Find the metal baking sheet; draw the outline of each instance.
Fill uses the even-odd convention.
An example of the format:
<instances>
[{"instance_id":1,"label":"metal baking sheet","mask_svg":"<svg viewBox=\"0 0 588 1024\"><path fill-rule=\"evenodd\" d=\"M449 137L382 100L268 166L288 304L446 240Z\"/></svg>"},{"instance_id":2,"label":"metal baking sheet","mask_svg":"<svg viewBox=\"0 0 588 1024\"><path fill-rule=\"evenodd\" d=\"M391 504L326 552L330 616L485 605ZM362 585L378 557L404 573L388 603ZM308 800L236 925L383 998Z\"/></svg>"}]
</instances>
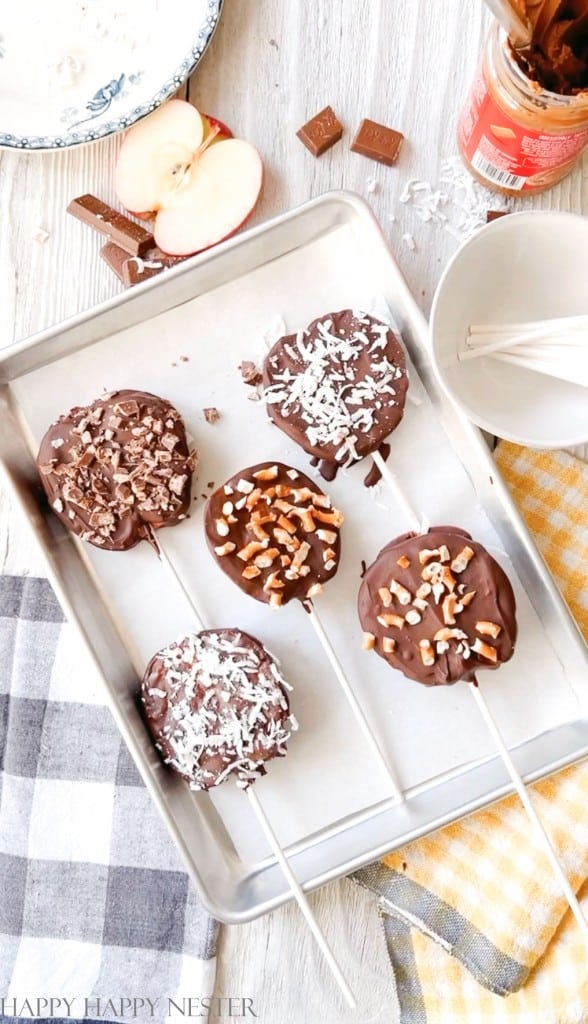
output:
<instances>
[{"instance_id":1,"label":"metal baking sheet","mask_svg":"<svg viewBox=\"0 0 588 1024\"><path fill-rule=\"evenodd\" d=\"M520 637L514 659L495 673L481 673L481 685L521 771L529 780L549 773L588 754L588 720L586 708L587 650L502 482L479 432L442 396L428 365L426 325L366 203L349 193L330 193L214 249L115 299L0 354L0 453L5 477L31 524L57 593L92 658L123 736L207 906L220 919L231 922L248 920L284 902L290 894L242 793L229 782L210 795L193 792L161 764L147 735L136 704L139 677L154 651L194 625L191 611L146 544L123 554L100 551L71 538L44 506L32 458L46 426L62 412L117 387L134 387L162 394L180 408L200 455L192 517L158 537L210 625L238 625L256 635L278 656L294 688L292 704L300 725L285 759L275 761L256 789L304 887L310 890L505 794L510 785L466 686L428 689L406 680L375 656L361 651L361 633L355 610L362 558L369 564L383 545L408 527L383 484L374 492L364 489L365 464L341 474L326 488L345 515L341 568L316 605L378 738L407 795L398 805L373 760L301 607L292 603L277 612L244 596L220 573L206 549L200 517L209 488L248 464L276 457L308 472L307 457L270 423L262 403L251 401L237 369L241 359L259 358L280 321L291 331L336 308L389 309L410 355L411 401L392 441L391 464L405 492L429 523L454 523L470 530L506 568L517 594ZM215 404L222 415L217 424L206 424L202 409Z\"/></svg>"}]
</instances>

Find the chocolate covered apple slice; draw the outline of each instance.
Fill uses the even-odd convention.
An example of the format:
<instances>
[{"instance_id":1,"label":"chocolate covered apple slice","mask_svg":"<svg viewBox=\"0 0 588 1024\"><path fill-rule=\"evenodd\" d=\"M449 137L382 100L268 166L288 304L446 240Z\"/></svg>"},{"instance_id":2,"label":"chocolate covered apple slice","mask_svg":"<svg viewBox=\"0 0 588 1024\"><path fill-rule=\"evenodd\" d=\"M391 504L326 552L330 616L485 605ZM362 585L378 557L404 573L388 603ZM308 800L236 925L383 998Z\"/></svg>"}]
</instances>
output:
<instances>
[{"instance_id":1,"label":"chocolate covered apple slice","mask_svg":"<svg viewBox=\"0 0 588 1024\"><path fill-rule=\"evenodd\" d=\"M337 571L340 557L340 530L343 520L341 512L333 507L328 496L300 471L280 463L266 462L243 470L233 476L209 498L205 512L205 530L210 550L221 569L248 595L277 609L294 599L301 600L308 615L308 623L314 631L372 753L398 799L400 792L394 775L316 610L314 599Z\"/></svg>"},{"instance_id":2,"label":"chocolate covered apple slice","mask_svg":"<svg viewBox=\"0 0 588 1024\"><path fill-rule=\"evenodd\" d=\"M171 100L130 128L120 149L115 172L115 191L121 203L137 216L153 218L153 233L156 243L164 253L179 256L199 252L230 236L245 222L255 206L262 186L263 166L259 153L250 143L229 136L228 129L214 118L204 117L190 104L182 100Z\"/></svg>"},{"instance_id":3,"label":"chocolate covered apple slice","mask_svg":"<svg viewBox=\"0 0 588 1024\"><path fill-rule=\"evenodd\" d=\"M478 670L498 668L513 656L517 630L515 601L511 585L505 573L484 547L463 530L442 525L422 534L406 534L389 543L366 572L359 591L359 615L364 631L364 648L374 650L408 677L430 686L465 682L496 746L510 780L526 811L538 841L552 866L566 900L584 934L588 938L588 923L556 849L538 813L476 677Z\"/></svg>"},{"instance_id":4,"label":"chocolate covered apple slice","mask_svg":"<svg viewBox=\"0 0 588 1024\"><path fill-rule=\"evenodd\" d=\"M408 383L404 351L398 338L387 324L365 313L346 309L317 318L305 330L280 338L267 355L263 368L264 397L270 416L279 427L308 453L320 461L322 475L331 480L340 466L348 466L379 449L388 435L398 426L403 414Z\"/></svg>"},{"instance_id":5,"label":"chocolate covered apple slice","mask_svg":"<svg viewBox=\"0 0 588 1024\"><path fill-rule=\"evenodd\" d=\"M188 781L193 790L210 790L232 777L243 790L291 890L327 962L349 1005L356 1006L353 994L318 924L304 892L293 871L252 783L265 774L267 761L285 755L287 743L298 725L290 712L286 683L273 656L252 636L239 630L227 628L188 634L155 655L145 672L141 693L150 732L166 764Z\"/></svg>"},{"instance_id":6,"label":"chocolate covered apple slice","mask_svg":"<svg viewBox=\"0 0 588 1024\"><path fill-rule=\"evenodd\" d=\"M141 696L149 729L164 762L189 782L192 789L211 789L232 775L243 788L266 773L265 764L272 758L285 755L287 742L298 725L290 712L287 690L291 688L282 677L277 661L257 639L239 629L221 628L186 634L156 654L147 667L141 687Z\"/></svg>"},{"instance_id":7,"label":"chocolate covered apple slice","mask_svg":"<svg viewBox=\"0 0 588 1024\"><path fill-rule=\"evenodd\" d=\"M280 463L266 462L240 471L214 492L208 500L205 513L205 528L209 548L222 570L250 596L276 607L296 598L302 600L316 596L337 571L340 553L340 527L344 518L315 483L298 470Z\"/></svg>"},{"instance_id":8,"label":"chocolate covered apple slice","mask_svg":"<svg viewBox=\"0 0 588 1024\"><path fill-rule=\"evenodd\" d=\"M106 395L87 406L75 407L51 425L42 439L37 458L37 466L52 509L68 529L83 540L107 550L127 550L143 539L152 540L153 531L176 524L186 518L189 510L192 474L197 461L196 452L189 449L181 415L167 400L151 394L134 390L120 390Z\"/></svg>"},{"instance_id":9,"label":"chocolate covered apple slice","mask_svg":"<svg viewBox=\"0 0 588 1024\"><path fill-rule=\"evenodd\" d=\"M390 542L366 571L361 584L358 601L359 618L364 632L364 647L373 650L409 678L430 686L474 680L477 669L496 669L512 657L516 636L515 599L508 577L490 554L465 531L451 526L434 527L424 534L406 534Z\"/></svg>"}]
</instances>

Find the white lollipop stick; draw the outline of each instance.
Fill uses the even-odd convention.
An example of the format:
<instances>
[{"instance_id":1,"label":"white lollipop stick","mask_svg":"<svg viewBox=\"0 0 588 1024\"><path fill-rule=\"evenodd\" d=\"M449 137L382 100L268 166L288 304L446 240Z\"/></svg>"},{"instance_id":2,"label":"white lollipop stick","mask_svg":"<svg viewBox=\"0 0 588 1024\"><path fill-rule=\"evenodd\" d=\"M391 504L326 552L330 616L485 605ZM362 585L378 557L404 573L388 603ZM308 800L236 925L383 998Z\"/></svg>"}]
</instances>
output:
<instances>
[{"instance_id":1,"label":"white lollipop stick","mask_svg":"<svg viewBox=\"0 0 588 1024\"><path fill-rule=\"evenodd\" d=\"M584 934L588 939L588 923L568 879L563 870L554 847L533 805L529 794L514 764L494 719L478 685L470 683L469 688L500 754L515 789L527 814L534 826L538 837L558 879L569 906Z\"/></svg>"},{"instance_id":2,"label":"white lollipop stick","mask_svg":"<svg viewBox=\"0 0 588 1024\"><path fill-rule=\"evenodd\" d=\"M473 324L469 326L469 335L476 335L497 333L511 334L529 331L544 330L588 330L588 315L582 314L577 316L554 318L536 321L500 324Z\"/></svg>"},{"instance_id":3,"label":"white lollipop stick","mask_svg":"<svg viewBox=\"0 0 588 1024\"><path fill-rule=\"evenodd\" d=\"M563 380L583 386L588 388L588 359L574 365L570 360L567 364L561 357L559 362L550 360L542 359L535 355L531 356L519 355L508 352L494 352L491 357L499 362L532 370L540 374Z\"/></svg>"},{"instance_id":4,"label":"white lollipop stick","mask_svg":"<svg viewBox=\"0 0 588 1024\"><path fill-rule=\"evenodd\" d=\"M355 1009L357 1005L355 998L312 912L306 896L294 875L251 784L246 791L255 814L297 903L333 975L339 986L346 1001L351 1008ZM159 559L189 605L200 631L205 628L202 616L194 600L169 557L158 542L157 547Z\"/></svg>"},{"instance_id":5,"label":"white lollipop stick","mask_svg":"<svg viewBox=\"0 0 588 1024\"><path fill-rule=\"evenodd\" d=\"M203 618L194 598L187 588L173 564L159 542L158 541L157 546L158 557L176 586L180 591L184 599L188 605L195 619L199 630L205 630Z\"/></svg>"},{"instance_id":6,"label":"white lollipop stick","mask_svg":"<svg viewBox=\"0 0 588 1024\"><path fill-rule=\"evenodd\" d=\"M349 1006L354 1009L357 1005L355 998L313 914L307 899L288 862L281 848L277 838L254 790L254 785L250 785L246 791L251 805L275 857L286 879L302 913L321 951Z\"/></svg>"},{"instance_id":7,"label":"white lollipop stick","mask_svg":"<svg viewBox=\"0 0 588 1024\"><path fill-rule=\"evenodd\" d=\"M471 337L466 340L467 347L458 352L457 357L459 361L465 361L500 352L517 351L525 347L533 346L540 350L547 350L552 346L565 355L576 350L581 353L585 352L587 346L586 335L573 334L541 333L524 332L512 335L485 335L475 339Z\"/></svg>"},{"instance_id":8,"label":"white lollipop stick","mask_svg":"<svg viewBox=\"0 0 588 1024\"><path fill-rule=\"evenodd\" d=\"M378 450L371 454L372 459L379 470L382 477L386 482L393 494L395 501L401 509L410 524L411 529L418 533L424 532L425 528L416 512L405 495L397 479L390 469Z\"/></svg>"},{"instance_id":9,"label":"white lollipop stick","mask_svg":"<svg viewBox=\"0 0 588 1024\"><path fill-rule=\"evenodd\" d=\"M307 599L303 603L308 614L316 635L319 640L358 723L374 757L390 783L395 796L398 801L404 801L404 795L387 760L381 750L354 692L348 680L311 600Z\"/></svg>"}]
</instances>

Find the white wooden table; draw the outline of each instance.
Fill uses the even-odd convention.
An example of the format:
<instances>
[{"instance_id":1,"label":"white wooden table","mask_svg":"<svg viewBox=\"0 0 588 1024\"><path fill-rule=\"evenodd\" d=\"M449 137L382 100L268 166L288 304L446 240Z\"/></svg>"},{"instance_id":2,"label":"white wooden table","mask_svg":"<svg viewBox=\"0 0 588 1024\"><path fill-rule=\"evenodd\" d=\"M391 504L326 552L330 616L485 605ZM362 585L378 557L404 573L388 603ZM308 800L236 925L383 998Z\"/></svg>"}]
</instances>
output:
<instances>
[{"instance_id":1,"label":"white wooden table","mask_svg":"<svg viewBox=\"0 0 588 1024\"><path fill-rule=\"evenodd\" d=\"M226 0L219 29L190 85L190 100L229 124L237 133L257 145L266 162L266 183L252 225L330 188L356 190L371 201L419 303L427 313L440 272L458 243L447 232L419 220L413 207L398 202L407 181L415 178L437 183L442 159L456 154L455 133L457 115L472 76L483 36L485 18L479 0L345 0L299 3L294 0ZM113 202L112 173L119 140L114 138L77 150L48 154L0 154L0 345L6 345L118 293L120 285L99 257L100 239L64 212L70 198L88 191ZM216 995L252 996L260 1024L296 1024L381 1021L391 1024L397 1019L395 990L373 901L349 882L340 881L312 897L317 914L361 1001L356 1014L345 1012L296 907L287 907L250 925L224 928L220 948ZM384 168L348 151L351 136L364 115L403 131L407 140L396 167ZM41 572L18 518L2 494L0 508L0 568L7 573ZM316 161L294 136L297 128L329 102L345 125L345 137L329 152ZM588 163L586 159L562 185L525 205L581 212L588 207ZM44 243L36 239L41 228L50 235ZM402 239L405 233L414 237L414 250ZM489 208L501 204L489 195Z\"/></svg>"}]
</instances>

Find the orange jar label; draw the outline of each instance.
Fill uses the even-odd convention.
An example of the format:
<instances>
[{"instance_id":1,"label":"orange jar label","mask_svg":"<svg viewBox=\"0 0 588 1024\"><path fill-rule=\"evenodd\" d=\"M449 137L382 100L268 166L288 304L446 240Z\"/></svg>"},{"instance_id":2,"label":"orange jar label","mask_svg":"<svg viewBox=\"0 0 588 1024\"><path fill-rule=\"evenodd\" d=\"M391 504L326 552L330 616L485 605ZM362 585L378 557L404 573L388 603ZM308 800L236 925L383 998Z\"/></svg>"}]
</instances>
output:
<instances>
[{"instance_id":1,"label":"orange jar label","mask_svg":"<svg viewBox=\"0 0 588 1024\"><path fill-rule=\"evenodd\" d=\"M472 89L460 118L458 130L459 142L464 156L481 178L500 188L516 191L532 190L551 183L555 172L573 161L588 143L588 127L569 132L550 133L531 129L516 122L499 106L488 87L481 61Z\"/></svg>"}]
</instances>

